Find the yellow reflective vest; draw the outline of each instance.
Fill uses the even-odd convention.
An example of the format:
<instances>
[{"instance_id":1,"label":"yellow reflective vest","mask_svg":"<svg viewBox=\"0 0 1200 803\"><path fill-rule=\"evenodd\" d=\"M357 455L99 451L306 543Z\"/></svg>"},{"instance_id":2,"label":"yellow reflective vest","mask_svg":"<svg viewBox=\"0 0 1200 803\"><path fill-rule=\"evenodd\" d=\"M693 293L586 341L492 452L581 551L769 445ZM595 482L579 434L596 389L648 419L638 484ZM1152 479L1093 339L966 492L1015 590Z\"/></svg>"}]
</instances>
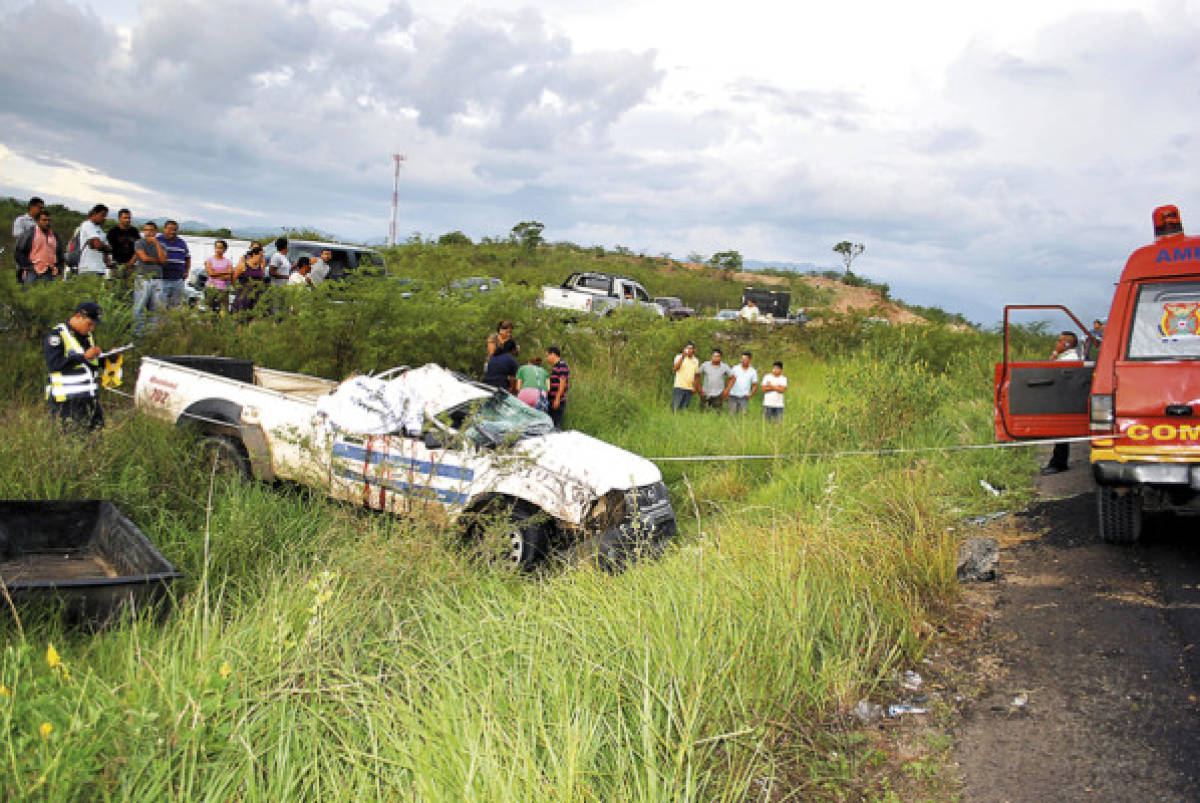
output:
<instances>
[{"instance_id":1,"label":"yellow reflective vest","mask_svg":"<svg viewBox=\"0 0 1200 803\"><path fill-rule=\"evenodd\" d=\"M94 397L97 393L96 372L99 368L98 360L88 360L63 371L49 372L46 390L46 397L60 403L72 398L81 397ZM54 328L52 335L61 338L64 354L69 355L73 353L82 355L86 352L68 323L61 323Z\"/></svg>"}]
</instances>

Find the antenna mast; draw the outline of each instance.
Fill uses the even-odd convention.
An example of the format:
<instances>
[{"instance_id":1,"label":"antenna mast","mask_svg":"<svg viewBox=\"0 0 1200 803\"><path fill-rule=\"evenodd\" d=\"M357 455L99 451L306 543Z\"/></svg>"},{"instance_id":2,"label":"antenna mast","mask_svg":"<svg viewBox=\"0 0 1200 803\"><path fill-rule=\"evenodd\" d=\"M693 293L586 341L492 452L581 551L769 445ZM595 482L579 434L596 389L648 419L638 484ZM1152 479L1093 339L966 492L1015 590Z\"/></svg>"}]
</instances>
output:
<instances>
[{"instance_id":1,"label":"antenna mast","mask_svg":"<svg viewBox=\"0 0 1200 803\"><path fill-rule=\"evenodd\" d=\"M394 183L391 205L391 216L389 230L389 245L394 247L397 243L398 196L398 189L401 165L406 156L395 152L392 156L395 164Z\"/></svg>"}]
</instances>

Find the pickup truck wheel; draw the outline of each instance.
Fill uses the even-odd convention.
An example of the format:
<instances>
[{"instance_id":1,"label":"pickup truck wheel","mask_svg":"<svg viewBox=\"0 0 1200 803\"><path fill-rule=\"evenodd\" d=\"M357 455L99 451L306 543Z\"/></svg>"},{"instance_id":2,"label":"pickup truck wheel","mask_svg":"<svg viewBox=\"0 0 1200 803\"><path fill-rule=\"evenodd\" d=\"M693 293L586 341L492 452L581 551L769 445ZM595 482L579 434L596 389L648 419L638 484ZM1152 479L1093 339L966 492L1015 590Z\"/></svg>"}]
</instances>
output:
<instances>
[{"instance_id":1,"label":"pickup truck wheel","mask_svg":"<svg viewBox=\"0 0 1200 803\"><path fill-rule=\"evenodd\" d=\"M492 505L483 512L483 517L472 528L471 535L475 552L487 562L523 571L527 571L540 564L547 554L550 534L549 525L542 513L520 504Z\"/></svg>"},{"instance_id":2,"label":"pickup truck wheel","mask_svg":"<svg viewBox=\"0 0 1200 803\"><path fill-rule=\"evenodd\" d=\"M1097 492L1098 530L1100 540L1105 543L1129 545L1140 539L1143 514L1142 496L1136 489L1124 489L1122 494L1116 488L1100 487Z\"/></svg>"},{"instance_id":3,"label":"pickup truck wheel","mask_svg":"<svg viewBox=\"0 0 1200 803\"><path fill-rule=\"evenodd\" d=\"M231 437L213 434L204 436L201 441L201 453L203 457L203 464L207 469L212 470L214 458L216 461L216 473L248 483L252 478L250 464L240 444Z\"/></svg>"}]
</instances>

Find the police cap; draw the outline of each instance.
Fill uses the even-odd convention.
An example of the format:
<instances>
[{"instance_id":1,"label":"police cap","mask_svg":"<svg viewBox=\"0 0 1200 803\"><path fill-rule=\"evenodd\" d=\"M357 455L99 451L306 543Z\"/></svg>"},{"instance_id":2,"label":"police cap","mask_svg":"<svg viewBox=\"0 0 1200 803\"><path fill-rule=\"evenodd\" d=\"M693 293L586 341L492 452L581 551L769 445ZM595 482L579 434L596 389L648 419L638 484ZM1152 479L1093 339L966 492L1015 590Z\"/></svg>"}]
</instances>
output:
<instances>
[{"instance_id":1,"label":"police cap","mask_svg":"<svg viewBox=\"0 0 1200 803\"><path fill-rule=\"evenodd\" d=\"M81 314L90 319L98 323L101 321L101 307L94 301L86 301L79 304L74 313Z\"/></svg>"}]
</instances>

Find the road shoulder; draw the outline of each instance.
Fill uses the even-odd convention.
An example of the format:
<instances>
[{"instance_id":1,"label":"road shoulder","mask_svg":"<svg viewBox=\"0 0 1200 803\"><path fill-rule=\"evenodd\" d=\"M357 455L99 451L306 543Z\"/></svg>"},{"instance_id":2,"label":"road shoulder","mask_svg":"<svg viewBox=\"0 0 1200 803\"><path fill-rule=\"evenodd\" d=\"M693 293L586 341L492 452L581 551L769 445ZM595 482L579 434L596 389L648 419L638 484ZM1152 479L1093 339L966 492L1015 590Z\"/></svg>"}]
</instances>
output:
<instances>
[{"instance_id":1,"label":"road shoulder","mask_svg":"<svg viewBox=\"0 0 1200 803\"><path fill-rule=\"evenodd\" d=\"M1200 736L1200 718L1187 662L1193 645L1175 616L1171 589L1163 587L1157 546L1125 548L1100 544L1095 536L1095 504L1086 464L1039 481L1039 501L1027 510L996 522L983 534L997 537L1001 545L1000 580L964 589L962 613L978 635L973 648L957 650L964 693L954 741L963 799L976 801L1107 800L1192 800L1200 797L1200 761L1193 748Z\"/></svg>"}]
</instances>

